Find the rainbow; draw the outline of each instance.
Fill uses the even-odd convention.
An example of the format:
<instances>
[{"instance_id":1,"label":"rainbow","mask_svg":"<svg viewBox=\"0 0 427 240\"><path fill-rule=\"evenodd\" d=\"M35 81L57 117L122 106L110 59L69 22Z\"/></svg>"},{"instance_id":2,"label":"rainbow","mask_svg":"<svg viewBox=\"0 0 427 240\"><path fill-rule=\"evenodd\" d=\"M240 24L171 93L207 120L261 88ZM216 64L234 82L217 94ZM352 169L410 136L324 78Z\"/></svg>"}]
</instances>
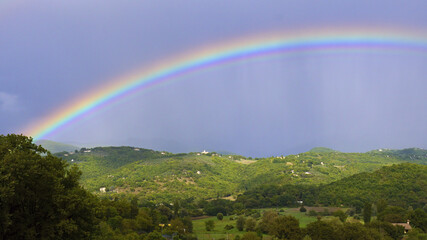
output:
<instances>
[{"instance_id":1,"label":"rainbow","mask_svg":"<svg viewBox=\"0 0 427 240\"><path fill-rule=\"evenodd\" d=\"M307 51L326 51L340 49L364 49L368 48L379 49L396 49L418 53L427 54L427 36L418 32L409 32L400 30L370 29L349 28L351 30L337 29L307 30L298 32L270 33L263 33L197 49L143 68L128 75L114 79L105 85L73 100L39 121L27 126L23 133L30 136L35 140L41 139L61 129L67 125L100 108L131 94L165 82L171 81L179 76L203 69L226 64L249 58L254 58L271 54Z\"/></svg>"}]
</instances>

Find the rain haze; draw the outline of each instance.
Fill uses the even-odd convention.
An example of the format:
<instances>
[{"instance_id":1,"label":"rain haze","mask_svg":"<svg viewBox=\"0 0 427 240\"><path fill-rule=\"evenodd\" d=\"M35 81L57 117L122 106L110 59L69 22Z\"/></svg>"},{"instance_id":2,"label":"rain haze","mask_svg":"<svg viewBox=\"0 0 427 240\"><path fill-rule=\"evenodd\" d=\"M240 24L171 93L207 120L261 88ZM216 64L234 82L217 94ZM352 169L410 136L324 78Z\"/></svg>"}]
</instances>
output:
<instances>
[{"instance_id":1,"label":"rain haze","mask_svg":"<svg viewBox=\"0 0 427 240\"><path fill-rule=\"evenodd\" d=\"M403 148L412 147L427 148L427 50L358 47L311 51L298 51L273 54L222 64L177 76L171 81L128 94L80 117L46 135L44 139L84 146L134 146L174 152L209 151L227 151L254 157L292 154L307 151L313 147L322 146L345 152L363 152L379 148ZM68 104L116 79L142 69L149 68L152 64L196 49L250 36L262 36L271 32L313 31L317 29L388 28L408 30L426 35L427 29L427 0L403 1L378 0L374 1L303 1L299 0L275 1L214 1L202 0L174 1L94 1L80 0L66 1L0 1L0 134L23 133L30 125L63 108Z\"/></svg>"}]
</instances>

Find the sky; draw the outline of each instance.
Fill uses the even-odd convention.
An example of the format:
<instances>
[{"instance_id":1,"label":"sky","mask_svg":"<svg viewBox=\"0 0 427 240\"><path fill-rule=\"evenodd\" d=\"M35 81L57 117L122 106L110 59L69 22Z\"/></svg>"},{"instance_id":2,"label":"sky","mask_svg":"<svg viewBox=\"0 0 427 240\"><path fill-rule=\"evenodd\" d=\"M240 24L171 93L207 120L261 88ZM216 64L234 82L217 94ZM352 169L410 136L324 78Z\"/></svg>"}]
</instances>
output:
<instances>
[{"instance_id":1,"label":"sky","mask_svg":"<svg viewBox=\"0 0 427 240\"><path fill-rule=\"evenodd\" d=\"M307 151L314 147L323 146L346 152L363 152L380 148L427 148L427 51L419 50L358 48L329 51L305 51L270 55L217 66L177 77L174 81L132 93L85 115L47 135L45 139L83 146L133 146L175 152L208 151L227 151L248 156L259 157L294 154ZM106 0L99 1L85 0L62 1L42 0L0 1L0 134L24 133L29 126L60 110L70 103L120 77L140 69L149 68L152 64L196 49L250 36L262 36L272 32L310 31L314 29L389 28L403 29L425 34L427 30L427 1L362 0L352 1L333 0L321 1L287 0L250 1L246 0L124 1Z\"/></svg>"}]
</instances>

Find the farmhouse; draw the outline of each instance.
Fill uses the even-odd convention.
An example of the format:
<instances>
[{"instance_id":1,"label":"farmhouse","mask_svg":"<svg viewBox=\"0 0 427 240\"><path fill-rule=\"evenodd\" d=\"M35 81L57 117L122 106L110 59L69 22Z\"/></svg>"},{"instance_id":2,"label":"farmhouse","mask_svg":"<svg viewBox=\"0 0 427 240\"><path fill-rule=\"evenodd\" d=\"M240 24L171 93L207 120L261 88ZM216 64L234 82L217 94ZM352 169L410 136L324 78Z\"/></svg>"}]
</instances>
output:
<instances>
[{"instance_id":1,"label":"farmhouse","mask_svg":"<svg viewBox=\"0 0 427 240\"><path fill-rule=\"evenodd\" d=\"M406 233L412 229L411 225L410 227L410 222L408 219L406 223L391 223L395 226L400 226L404 227L404 233Z\"/></svg>"}]
</instances>

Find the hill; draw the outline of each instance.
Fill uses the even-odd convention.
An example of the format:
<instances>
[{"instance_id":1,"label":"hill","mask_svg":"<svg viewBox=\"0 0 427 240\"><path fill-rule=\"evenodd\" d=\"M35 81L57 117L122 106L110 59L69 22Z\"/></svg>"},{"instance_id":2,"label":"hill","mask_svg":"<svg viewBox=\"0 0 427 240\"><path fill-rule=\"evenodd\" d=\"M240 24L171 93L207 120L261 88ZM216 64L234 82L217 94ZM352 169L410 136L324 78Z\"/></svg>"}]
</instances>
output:
<instances>
[{"instance_id":1,"label":"hill","mask_svg":"<svg viewBox=\"0 0 427 240\"><path fill-rule=\"evenodd\" d=\"M266 208L280 206L298 206L297 201L301 201L308 206L320 205L325 206L340 206L353 207L360 211L366 202L374 203L381 199L386 200L389 204L406 208L412 206L414 209L418 207L423 208L427 202L427 166L423 165L408 163L402 163L389 166L385 166L373 172L365 172L356 174L325 185L289 184L285 185L271 184L266 184L247 191L238 197L236 201L241 203L247 207L261 207Z\"/></svg>"},{"instance_id":2,"label":"hill","mask_svg":"<svg viewBox=\"0 0 427 240\"><path fill-rule=\"evenodd\" d=\"M339 152L332 149L324 147L315 147L313 148L308 152L319 153L324 153L335 152Z\"/></svg>"},{"instance_id":3,"label":"hill","mask_svg":"<svg viewBox=\"0 0 427 240\"><path fill-rule=\"evenodd\" d=\"M371 172L383 166L405 162L409 162L413 160L386 154L372 153L310 152L282 157L263 158L255 160L236 155L222 155L214 153L205 154L197 153L188 153L176 154L132 147L99 147L90 149L83 148L76 153L72 154L64 152L55 154L70 162L78 164L83 173L82 184L91 191L100 193L100 188L105 188L107 194L135 194L143 198L159 201L174 199L177 195L183 198L195 198L206 199L220 197L236 196L245 191L256 188L265 184L276 184L280 186L291 184L307 184L314 185L327 184L363 172Z\"/></svg>"},{"instance_id":4,"label":"hill","mask_svg":"<svg viewBox=\"0 0 427 240\"><path fill-rule=\"evenodd\" d=\"M379 149L371 151L370 153L373 153L381 155L389 156L393 156L397 158L406 160L414 163L425 164L427 161L427 150L419 148L407 148L405 149L398 150L394 149Z\"/></svg>"},{"instance_id":5,"label":"hill","mask_svg":"<svg viewBox=\"0 0 427 240\"><path fill-rule=\"evenodd\" d=\"M65 152L73 152L80 149L79 147L68 144L47 140L39 140L34 142L36 143L34 144L40 145L52 153Z\"/></svg>"},{"instance_id":6,"label":"hill","mask_svg":"<svg viewBox=\"0 0 427 240\"><path fill-rule=\"evenodd\" d=\"M349 203L358 204L355 202L374 202L380 199L387 199L390 204L398 206L424 207L427 202L427 166L423 165L407 163L384 167L372 173L360 173L340 180L320 188L318 201L327 204L337 205L342 204Z\"/></svg>"}]
</instances>

